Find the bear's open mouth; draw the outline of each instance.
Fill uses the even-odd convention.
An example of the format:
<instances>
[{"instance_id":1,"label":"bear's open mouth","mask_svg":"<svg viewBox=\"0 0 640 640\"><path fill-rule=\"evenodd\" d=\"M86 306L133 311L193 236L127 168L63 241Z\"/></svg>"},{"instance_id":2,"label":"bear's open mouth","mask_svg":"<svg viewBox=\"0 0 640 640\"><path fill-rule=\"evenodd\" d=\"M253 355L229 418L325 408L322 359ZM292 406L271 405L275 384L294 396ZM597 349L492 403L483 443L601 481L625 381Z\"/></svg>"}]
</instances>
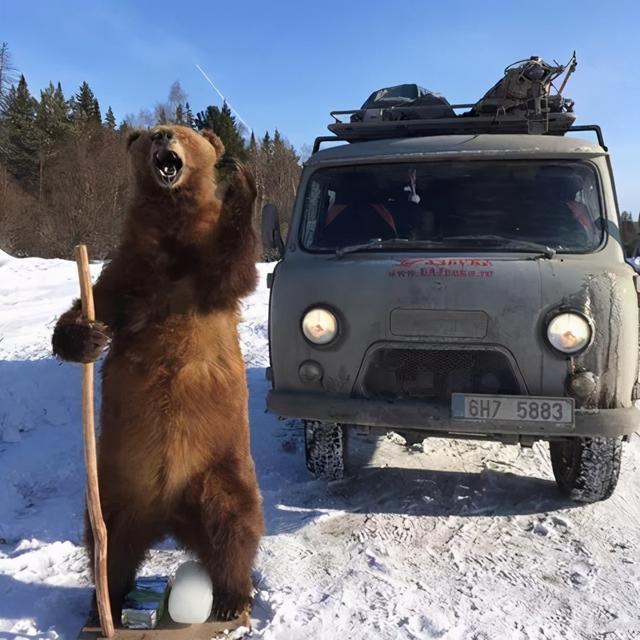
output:
<instances>
[{"instance_id":1,"label":"bear's open mouth","mask_svg":"<svg viewBox=\"0 0 640 640\"><path fill-rule=\"evenodd\" d=\"M154 154L154 164L162 181L169 186L176 181L182 169L183 163L178 154L170 150L163 150Z\"/></svg>"}]
</instances>

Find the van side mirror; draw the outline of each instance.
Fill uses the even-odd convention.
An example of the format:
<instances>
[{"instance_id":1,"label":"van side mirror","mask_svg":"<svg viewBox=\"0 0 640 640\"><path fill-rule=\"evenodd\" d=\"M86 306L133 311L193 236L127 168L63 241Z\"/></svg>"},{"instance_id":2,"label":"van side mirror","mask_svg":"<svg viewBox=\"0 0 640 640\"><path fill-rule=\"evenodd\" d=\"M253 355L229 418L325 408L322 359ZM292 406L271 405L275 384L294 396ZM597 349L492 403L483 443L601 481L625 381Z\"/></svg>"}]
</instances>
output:
<instances>
[{"instance_id":1,"label":"van side mirror","mask_svg":"<svg viewBox=\"0 0 640 640\"><path fill-rule=\"evenodd\" d=\"M262 228L261 230L264 258L268 260L279 260L284 252L284 243L281 235L278 210L276 206L272 204L266 204L262 210Z\"/></svg>"}]
</instances>

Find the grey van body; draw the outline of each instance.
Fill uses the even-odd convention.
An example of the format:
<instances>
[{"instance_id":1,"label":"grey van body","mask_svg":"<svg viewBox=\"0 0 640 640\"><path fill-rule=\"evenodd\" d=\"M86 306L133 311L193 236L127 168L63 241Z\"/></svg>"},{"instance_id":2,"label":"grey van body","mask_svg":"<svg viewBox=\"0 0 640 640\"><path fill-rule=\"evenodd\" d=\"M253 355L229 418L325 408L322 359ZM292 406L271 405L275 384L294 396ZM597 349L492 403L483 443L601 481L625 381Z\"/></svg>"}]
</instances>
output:
<instances>
[{"instance_id":1,"label":"grey van body","mask_svg":"<svg viewBox=\"0 0 640 640\"><path fill-rule=\"evenodd\" d=\"M599 437L623 438L637 429L639 413L634 405L638 380L638 310L635 272L625 261L609 155L601 146L569 136L484 134L419 137L357 142L313 153L304 167L283 256L270 277L271 292L269 325L271 389L267 401L270 413L323 423L374 427L426 436L477 437L528 444L537 439L558 440ZM601 246L587 253L558 253L546 256L533 251L507 252L490 247L470 247L466 250L382 248L374 251L354 251L343 255L305 250L300 238L306 188L316 171L329 167L350 167L380 163L434 163L473 162L482 160L554 162L572 160L588 163L596 172L604 227ZM574 397L573 424L524 419L499 421L486 414L473 420L461 413L455 384L437 399L394 398L392 388L387 395L370 392L392 384L394 372L379 369L393 352L400 358L418 358L430 351L436 377L440 361L446 369L458 357L460 365L509 375L508 395L551 398ZM592 327L592 339L586 350L570 356L553 349L546 337L548 320L564 309L582 314ZM306 311L315 307L328 308L338 318L338 337L328 345L314 345L304 337L300 323ZM300 373L302 363L317 363L322 373L312 380ZM467 387L464 391L481 394L487 390Z\"/></svg>"}]
</instances>

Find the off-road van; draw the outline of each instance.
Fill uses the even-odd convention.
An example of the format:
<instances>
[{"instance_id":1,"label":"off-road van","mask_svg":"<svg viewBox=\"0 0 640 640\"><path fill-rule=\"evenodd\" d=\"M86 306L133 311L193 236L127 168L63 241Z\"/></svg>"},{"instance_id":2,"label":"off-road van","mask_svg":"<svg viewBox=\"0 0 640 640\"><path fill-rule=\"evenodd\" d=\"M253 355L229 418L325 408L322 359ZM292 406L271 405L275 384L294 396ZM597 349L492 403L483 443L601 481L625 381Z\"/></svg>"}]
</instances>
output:
<instances>
[{"instance_id":1,"label":"off-road van","mask_svg":"<svg viewBox=\"0 0 640 640\"><path fill-rule=\"evenodd\" d=\"M478 104L456 105L410 84L375 93L361 109L334 113L333 136L318 139L304 167L281 258L270 278L270 413L305 420L307 467L316 475L334 480L343 476L349 431L357 426L398 432L411 441L429 436L489 439L528 446L537 440L549 440L553 470L560 489L576 500L588 502L610 497L618 479L623 441L638 428L638 310L635 271L626 263L619 230L619 215L609 157L598 126L575 127L571 101L550 92L551 79L564 71L533 58L512 69ZM275 216L264 216L263 237L279 238ZM598 142L576 138L591 130ZM344 142L320 151L325 140Z\"/></svg>"}]
</instances>

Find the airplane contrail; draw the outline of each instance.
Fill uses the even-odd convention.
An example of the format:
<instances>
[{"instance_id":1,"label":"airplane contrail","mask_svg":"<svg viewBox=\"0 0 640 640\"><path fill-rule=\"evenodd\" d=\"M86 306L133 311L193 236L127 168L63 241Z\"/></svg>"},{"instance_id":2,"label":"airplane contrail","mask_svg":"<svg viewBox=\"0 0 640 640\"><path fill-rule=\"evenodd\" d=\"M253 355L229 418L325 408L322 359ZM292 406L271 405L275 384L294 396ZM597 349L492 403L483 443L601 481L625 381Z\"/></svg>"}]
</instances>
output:
<instances>
[{"instance_id":1,"label":"airplane contrail","mask_svg":"<svg viewBox=\"0 0 640 640\"><path fill-rule=\"evenodd\" d=\"M223 102L227 104L231 110L238 119L250 133L253 133L253 130L235 109L231 105L229 102L216 86L207 74L201 67L200 65L196 63L195 66L201 73L205 79L217 93L223 101Z\"/></svg>"}]
</instances>

